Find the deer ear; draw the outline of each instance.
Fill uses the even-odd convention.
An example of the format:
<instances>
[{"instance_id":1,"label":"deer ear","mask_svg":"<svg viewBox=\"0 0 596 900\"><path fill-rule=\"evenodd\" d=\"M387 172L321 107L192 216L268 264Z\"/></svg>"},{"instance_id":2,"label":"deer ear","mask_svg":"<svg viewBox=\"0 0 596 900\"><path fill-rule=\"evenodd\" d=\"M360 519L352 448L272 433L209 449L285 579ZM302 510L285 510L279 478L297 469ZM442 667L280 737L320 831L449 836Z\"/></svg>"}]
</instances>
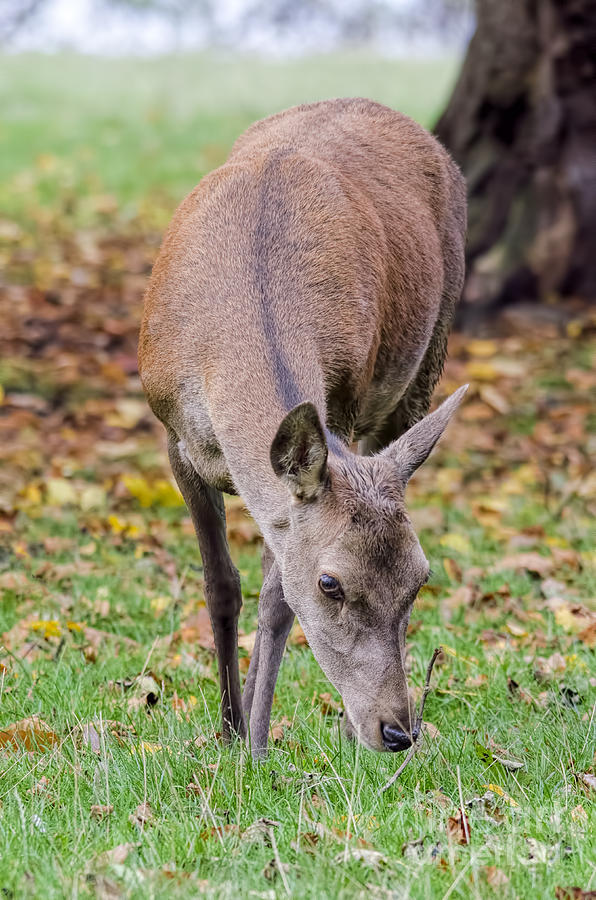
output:
<instances>
[{"instance_id":1,"label":"deer ear","mask_svg":"<svg viewBox=\"0 0 596 900\"><path fill-rule=\"evenodd\" d=\"M421 464L425 461L440 438L460 403L468 388L467 384L458 389L433 412L419 421L384 450L381 455L389 458L397 464L405 484Z\"/></svg>"},{"instance_id":2,"label":"deer ear","mask_svg":"<svg viewBox=\"0 0 596 900\"><path fill-rule=\"evenodd\" d=\"M314 404L306 402L297 406L288 413L282 421L271 446L270 459L274 472L287 486L295 501L313 501L320 493L326 480L328 449L320 419Z\"/></svg>"}]
</instances>

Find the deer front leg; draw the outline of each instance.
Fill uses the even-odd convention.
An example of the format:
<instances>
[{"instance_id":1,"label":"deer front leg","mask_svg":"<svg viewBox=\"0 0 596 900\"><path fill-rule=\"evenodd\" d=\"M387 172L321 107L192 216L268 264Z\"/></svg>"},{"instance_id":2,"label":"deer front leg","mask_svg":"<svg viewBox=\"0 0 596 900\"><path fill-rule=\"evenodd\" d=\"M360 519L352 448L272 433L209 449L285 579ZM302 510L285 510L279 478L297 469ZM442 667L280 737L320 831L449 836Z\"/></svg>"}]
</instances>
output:
<instances>
[{"instance_id":1,"label":"deer front leg","mask_svg":"<svg viewBox=\"0 0 596 900\"><path fill-rule=\"evenodd\" d=\"M250 741L253 758L263 758L266 754L268 733L275 685L287 638L293 622L294 614L284 600L280 572L276 562L269 560L264 555L263 570L268 569L260 594L257 636L246 681L243 699L245 716L250 719Z\"/></svg>"},{"instance_id":2,"label":"deer front leg","mask_svg":"<svg viewBox=\"0 0 596 900\"><path fill-rule=\"evenodd\" d=\"M221 697L222 731L224 740L229 741L234 733L246 737L246 729L243 715L238 662L238 618L242 603L239 573L232 562L227 542L225 522L225 510L221 492L207 484L196 472L189 461L180 451L177 438L170 434L168 442L168 451L173 472L191 516L197 536L203 564L206 602L213 630L218 662Z\"/></svg>"}]
</instances>

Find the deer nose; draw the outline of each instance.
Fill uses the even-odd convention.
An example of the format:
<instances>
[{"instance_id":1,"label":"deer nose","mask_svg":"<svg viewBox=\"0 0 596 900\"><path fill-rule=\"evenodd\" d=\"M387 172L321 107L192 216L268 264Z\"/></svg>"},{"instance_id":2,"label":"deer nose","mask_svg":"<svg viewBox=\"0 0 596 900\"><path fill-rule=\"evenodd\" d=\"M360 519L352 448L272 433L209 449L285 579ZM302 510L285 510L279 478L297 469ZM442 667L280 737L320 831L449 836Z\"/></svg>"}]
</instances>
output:
<instances>
[{"instance_id":1,"label":"deer nose","mask_svg":"<svg viewBox=\"0 0 596 900\"><path fill-rule=\"evenodd\" d=\"M381 723L381 731L383 743L386 749L392 752L399 752L408 749L418 736L418 732L415 728L411 736L396 726L385 723Z\"/></svg>"}]
</instances>

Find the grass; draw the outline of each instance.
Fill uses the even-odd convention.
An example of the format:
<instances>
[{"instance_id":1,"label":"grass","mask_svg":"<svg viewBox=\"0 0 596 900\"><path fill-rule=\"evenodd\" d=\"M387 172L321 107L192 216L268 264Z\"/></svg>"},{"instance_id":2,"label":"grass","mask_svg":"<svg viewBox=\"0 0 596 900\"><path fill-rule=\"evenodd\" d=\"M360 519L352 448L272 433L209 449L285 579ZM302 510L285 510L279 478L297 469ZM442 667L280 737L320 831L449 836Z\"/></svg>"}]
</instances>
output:
<instances>
[{"instance_id":1,"label":"grass","mask_svg":"<svg viewBox=\"0 0 596 900\"><path fill-rule=\"evenodd\" d=\"M180 512L135 513L144 526L136 539L91 537L71 511L57 511L22 521L10 571L27 576L27 590L6 591L0 615L0 629L11 629L33 605L42 621L57 622L62 636L37 637L37 647L12 664L3 679L1 709L4 724L38 713L61 739L48 753L10 752L1 757L0 880L9 896L86 896L110 883L117 896L195 896L199 890L211 896L285 896L270 840L251 840L242 833L260 818L274 819L276 853L285 865L284 879L294 897L332 898L372 895L420 898L440 896L488 897L494 866L510 880L493 890L506 898L552 893L552 885L589 884L594 878L595 809L575 775L588 770L593 761L591 652L581 644L572 645L550 615L541 615L542 638L533 622L521 640L503 601L471 616L465 607L445 622L440 601L452 585L439 560L444 552L431 532L423 531L424 546L439 573L413 613L413 682L420 685L431 648L443 642L452 652L435 674L437 688L429 697L425 716L440 732L424 745L395 786L379 798L378 791L398 765L395 756L374 754L342 739L336 713L327 714L317 697L330 688L307 648L290 646L275 695L274 720L287 715L293 722L264 765L254 765L242 744L224 751L216 738L218 698L214 662L209 652L167 643L201 588L195 543ZM547 544L571 537L579 552L590 553L592 542L551 521L535 500L520 500L507 521L518 527L527 521L544 526ZM469 554L458 559L488 568L499 558L499 550L468 513L452 514L449 529L470 536ZM245 632L253 630L260 573L256 549L234 548L247 596L241 624ZM536 684L533 654L542 642L566 656L565 683ZM133 651L104 644L95 660L85 658L80 630L89 625L138 641ZM135 728L126 741L106 734L97 755L81 739L81 724L104 719ZM172 581L146 544L160 528L164 551L184 585L179 599L162 609L155 597L172 597ZM123 687L147 671L159 684L157 703L135 705ZM460 792L467 806L471 845L448 842L445 822L458 811ZM509 574L506 584L525 609L536 609L536 583L529 573ZM568 588L588 598L596 587L593 574L567 572ZM101 864L101 853L123 843L134 844L124 864ZM142 829L128 821L138 804L148 799L156 820ZM341 856L360 844L383 855L379 865ZM92 563L88 574L62 573L59 566L84 559ZM114 813L100 822L89 816L93 804L113 804ZM487 592L503 585L503 576L486 573L479 582ZM479 802L491 783L511 798ZM520 703L508 686L513 678L534 700ZM311 819L327 832L313 848ZM493 756L517 760L522 767L509 772ZM48 537L61 538L61 551L43 552ZM299 832L308 832L302 852L294 849ZM484 634L487 628L501 637L494 647Z\"/></svg>"},{"instance_id":2,"label":"grass","mask_svg":"<svg viewBox=\"0 0 596 900\"><path fill-rule=\"evenodd\" d=\"M38 55L0 56L0 207L5 215L21 215L30 204L63 202L65 193L96 195L102 191L114 196L122 207L132 212L148 202L163 203L170 210L209 170L223 162L234 140L252 121L294 104L337 96L368 96L403 111L430 126L450 93L457 67L456 60L382 60L351 54L282 62L207 56L189 56L140 60L87 58L67 55L47 56Z\"/></svg>"}]
</instances>

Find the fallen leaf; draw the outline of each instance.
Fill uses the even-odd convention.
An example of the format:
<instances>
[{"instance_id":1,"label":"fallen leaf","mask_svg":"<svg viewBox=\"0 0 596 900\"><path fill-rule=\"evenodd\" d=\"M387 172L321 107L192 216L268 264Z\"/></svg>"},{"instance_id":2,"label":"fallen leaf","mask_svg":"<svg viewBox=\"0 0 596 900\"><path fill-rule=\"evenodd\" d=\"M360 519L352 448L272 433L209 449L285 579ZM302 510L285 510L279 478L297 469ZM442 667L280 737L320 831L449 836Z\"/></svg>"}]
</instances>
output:
<instances>
[{"instance_id":1,"label":"fallen leaf","mask_svg":"<svg viewBox=\"0 0 596 900\"><path fill-rule=\"evenodd\" d=\"M536 657L533 664L534 668L534 677L539 681L547 681L553 678L553 676L562 673L566 670L566 662L564 657L560 653L556 652L547 658L541 657Z\"/></svg>"},{"instance_id":2,"label":"fallen leaf","mask_svg":"<svg viewBox=\"0 0 596 900\"><path fill-rule=\"evenodd\" d=\"M309 831L307 832L301 832L296 840L291 842L291 848L298 853L305 852L314 854L320 839L320 835L315 832Z\"/></svg>"},{"instance_id":3,"label":"fallen leaf","mask_svg":"<svg viewBox=\"0 0 596 900\"><path fill-rule=\"evenodd\" d=\"M323 692L318 695L318 699L321 711L324 716L335 712L341 711L343 707L340 702L334 700L329 692Z\"/></svg>"},{"instance_id":4,"label":"fallen leaf","mask_svg":"<svg viewBox=\"0 0 596 900\"><path fill-rule=\"evenodd\" d=\"M379 869L387 864L387 857L381 852L365 848L347 846L345 849L334 858L335 865L353 861L360 862L367 866Z\"/></svg>"},{"instance_id":5,"label":"fallen leaf","mask_svg":"<svg viewBox=\"0 0 596 900\"><path fill-rule=\"evenodd\" d=\"M465 813L459 808L457 814L447 819L446 829L448 840L451 842L465 845L470 843L470 831L469 822Z\"/></svg>"},{"instance_id":6,"label":"fallen leaf","mask_svg":"<svg viewBox=\"0 0 596 900\"><path fill-rule=\"evenodd\" d=\"M575 886L571 887L563 887L557 886L555 889L555 894L556 900L596 900L596 890L589 890L585 891L580 888Z\"/></svg>"},{"instance_id":7,"label":"fallen leaf","mask_svg":"<svg viewBox=\"0 0 596 900\"><path fill-rule=\"evenodd\" d=\"M589 773L583 773L579 776L581 780L585 786L594 791L596 791L596 775Z\"/></svg>"},{"instance_id":8,"label":"fallen leaf","mask_svg":"<svg viewBox=\"0 0 596 900\"><path fill-rule=\"evenodd\" d=\"M281 742L285 735L286 730L292 727L293 723L287 716L283 716L282 719L271 725L270 730L270 738L275 743Z\"/></svg>"},{"instance_id":9,"label":"fallen leaf","mask_svg":"<svg viewBox=\"0 0 596 900\"><path fill-rule=\"evenodd\" d=\"M447 557L443 559L443 566L447 575L451 581L461 582L462 578L462 572L461 568L457 562L451 558Z\"/></svg>"},{"instance_id":10,"label":"fallen leaf","mask_svg":"<svg viewBox=\"0 0 596 900\"><path fill-rule=\"evenodd\" d=\"M280 822L267 818L260 818L245 829L240 835L242 842L253 843L257 843L261 842L271 845L270 833L272 828L280 827Z\"/></svg>"},{"instance_id":11,"label":"fallen leaf","mask_svg":"<svg viewBox=\"0 0 596 900\"><path fill-rule=\"evenodd\" d=\"M274 880L280 873L283 879L290 870L289 864L282 862L279 865L275 858L267 863L262 872L263 876L270 881Z\"/></svg>"},{"instance_id":12,"label":"fallen leaf","mask_svg":"<svg viewBox=\"0 0 596 900\"><path fill-rule=\"evenodd\" d=\"M44 775L40 779L33 787L29 789L27 793L31 796L42 796L46 802L54 804L57 800L50 790L50 783L48 778Z\"/></svg>"},{"instance_id":13,"label":"fallen leaf","mask_svg":"<svg viewBox=\"0 0 596 900\"><path fill-rule=\"evenodd\" d=\"M215 645L209 615L206 607L202 606L182 623L179 630L176 635L183 643L195 644L207 650L215 650Z\"/></svg>"},{"instance_id":14,"label":"fallen leaf","mask_svg":"<svg viewBox=\"0 0 596 900\"><path fill-rule=\"evenodd\" d=\"M518 803L498 785L491 783L483 785L486 789L499 797L509 804L512 807L518 807Z\"/></svg>"},{"instance_id":15,"label":"fallen leaf","mask_svg":"<svg viewBox=\"0 0 596 900\"><path fill-rule=\"evenodd\" d=\"M77 503L77 491L71 482L61 478L48 478L46 485L46 498L49 505L61 507L68 505L72 505Z\"/></svg>"},{"instance_id":16,"label":"fallen leaf","mask_svg":"<svg viewBox=\"0 0 596 900\"><path fill-rule=\"evenodd\" d=\"M579 603L571 604L564 603L558 606L554 611L555 621L566 631L572 633L589 632L589 629L596 627L596 614Z\"/></svg>"},{"instance_id":17,"label":"fallen leaf","mask_svg":"<svg viewBox=\"0 0 596 900\"><path fill-rule=\"evenodd\" d=\"M471 547L469 539L460 533L454 532L447 532L441 537L439 542L441 546L446 547L459 553L465 555L470 553Z\"/></svg>"},{"instance_id":18,"label":"fallen leaf","mask_svg":"<svg viewBox=\"0 0 596 900\"><path fill-rule=\"evenodd\" d=\"M95 867L102 867L114 865L122 865L126 860L130 853L136 849L137 844L133 843L122 843L98 855L93 862Z\"/></svg>"},{"instance_id":19,"label":"fallen leaf","mask_svg":"<svg viewBox=\"0 0 596 900\"><path fill-rule=\"evenodd\" d=\"M239 634L238 639L238 646L247 651L250 657L253 652L256 639L257 632L256 630L246 634Z\"/></svg>"},{"instance_id":20,"label":"fallen leaf","mask_svg":"<svg viewBox=\"0 0 596 900\"><path fill-rule=\"evenodd\" d=\"M129 821L134 825L142 829L148 825L153 825L155 822L155 816L149 801L144 801L137 806L133 813L129 814Z\"/></svg>"},{"instance_id":21,"label":"fallen leaf","mask_svg":"<svg viewBox=\"0 0 596 900\"><path fill-rule=\"evenodd\" d=\"M582 805L578 804L573 808L571 812L571 816L572 820L581 824L587 824L588 820L588 815L586 811Z\"/></svg>"},{"instance_id":22,"label":"fallen leaf","mask_svg":"<svg viewBox=\"0 0 596 900\"><path fill-rule=\"evenodd\" d=\"M297 619L295 620L289 636L288 643L294 646L308 646L308 642L301 626Z\"/></svg>"},{"instance_id":23,"label":"fallen leaf","mask_svg":"<svg viewBox=\"0 0 596 900\"><path fill-rule=\"evenodd\" d=\"M29 752L39 751L44 752L58 744L60 740L57 734L42 720L37 715L13 723L0 732L0 748L7 749L18 749L22 747Z\"/></svg>"},{"instance_id":24,"label":"fallen leaf","mask_svg":"<svg viewBox=\"0 0 596 900\"><path fill-rule=\"evenodd\" d=\"M509 878L502 870L495 866L483 866L481 869L488 884L494 888L501 887L509 883Z\"/></svg>"},{"instance_id":25,"label":"fallen leaf","mask_svg":"<svg viewBox=\"0 0 596 900\"><path fill-rule=\"evenodd\" d=\"M513 570L518 572L525 571L541 576L549 574L554 569L554 560L550 557L543 556L537 552L530 551L506 556L493 566L493 571Z\"/></svg>"},{"instance_id":26,"label":"fallen leaf","mask_svg":"<svg viewBox=\"0 0 596 900\"><path fill-rule=\"evenodd\" d=\"M471 339L466 341L465 348L469 355L485 359L496 355L498 351L498 345L494 340L486 339Z\"/></svg>"},{"instance_id":27,"label":"fallen leaf","mask_svg":"<svg viewBox=\"0 0 596 900\"><path fill-rule=\"evenodd\" d=\"M93 723L88 723L83 725L82 729L83 741L93 752L99 755L101 752L101 738L99 733Z\"/></svg>"},{"instance_id":28,"label":"fallen leaf","mask_svg":"<svg viewBox=\"0 0 596 900\"><path fill-rule=\"evenodd\" d=\"M108 805L92 805L90 809L90 813L91 817L96 819L101 820L112 814L114 810L114 806L112 804Z\"/></svg>"}]
</instances>

